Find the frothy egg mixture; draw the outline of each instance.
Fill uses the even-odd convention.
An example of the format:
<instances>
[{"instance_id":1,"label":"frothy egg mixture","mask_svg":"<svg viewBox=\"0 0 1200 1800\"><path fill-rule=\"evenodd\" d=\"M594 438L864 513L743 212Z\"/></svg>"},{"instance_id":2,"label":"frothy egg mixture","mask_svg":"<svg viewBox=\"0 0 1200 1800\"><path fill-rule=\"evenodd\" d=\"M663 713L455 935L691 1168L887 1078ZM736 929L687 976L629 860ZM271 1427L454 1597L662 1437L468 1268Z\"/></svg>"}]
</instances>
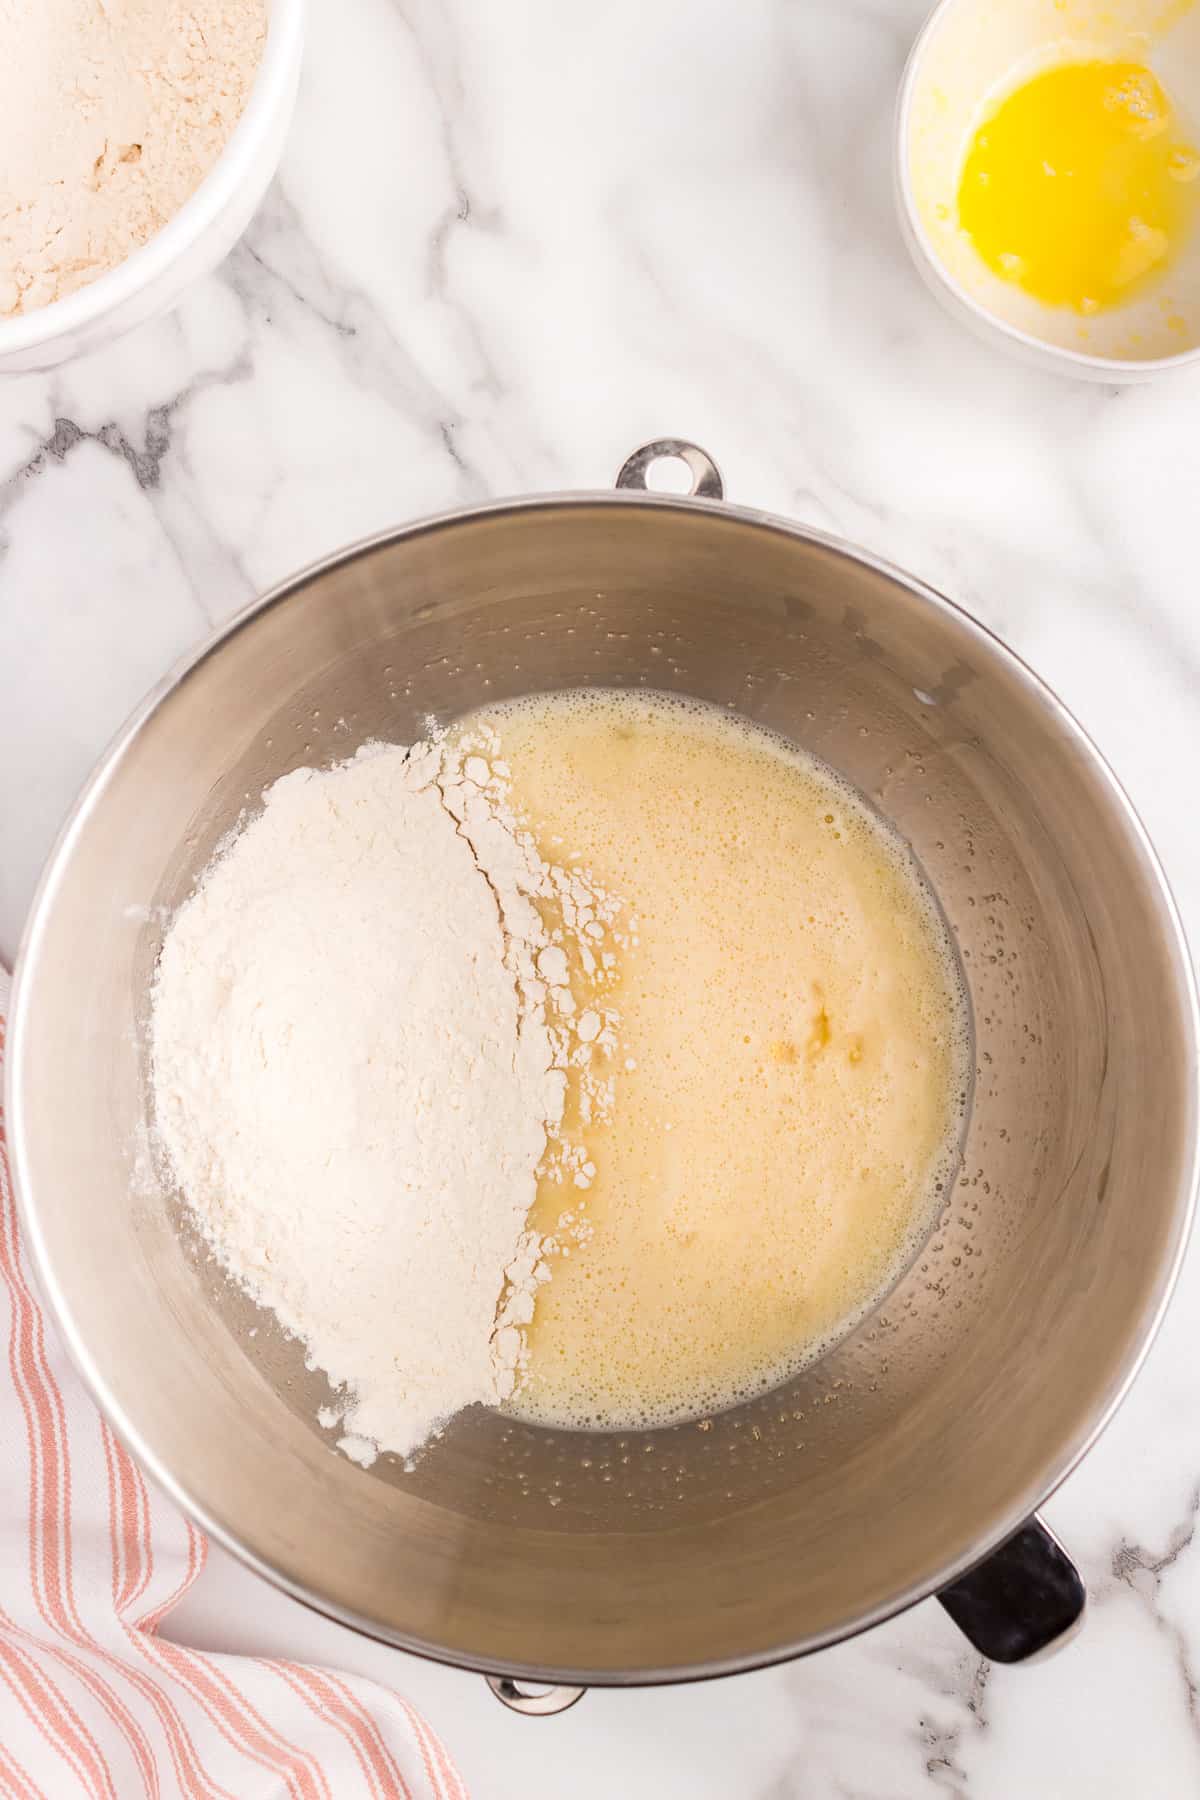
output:
<instances>
[{"instance_id":1,"label":"frothy egg mixture","mask_svg":"<svg viewBox=\"0 0 1200 1800\"><path fill-rule=\"evenodd\" d=\"M561 1161L541 1176L531 1225L551 1247L528 1335L528 1368L509 1410L544 1425L622 1429L694 1418L770 1387L824 1351L876 1304L920 1248L957 1155L969 1079L968 1005L946 925L907 848L852 788L787 741L714 707L659 695L579 692L531 698L471 715L461 730L491 733L511 774L510 803L548 861L583 870L629 909L619 954L604 968L573 961L569 981L584 1007L601 987L620 1024L607 1056L613 1097L602 1121L571 1113L563 1128L579 1137L578 1180L564 1179Z\"/></svg>"}]
</instances>

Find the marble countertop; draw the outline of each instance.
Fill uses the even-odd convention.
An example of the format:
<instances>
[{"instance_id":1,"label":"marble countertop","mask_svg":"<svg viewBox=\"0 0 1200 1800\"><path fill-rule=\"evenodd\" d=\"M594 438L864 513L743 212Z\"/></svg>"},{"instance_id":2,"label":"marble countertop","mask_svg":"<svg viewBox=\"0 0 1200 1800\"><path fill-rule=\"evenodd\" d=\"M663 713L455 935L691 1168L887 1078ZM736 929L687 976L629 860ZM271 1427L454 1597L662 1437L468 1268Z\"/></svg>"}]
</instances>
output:
<instances>
[{"instance_id":1,"label":"marble countertop","mask_svg":"<svg viewBox=\"0 0 1200 1800\"><path fill-rule=\"evenodd\" d=\"M728 494L861 542L950 592L1045 674L1112 759L1156 838L1194 939L1200 943L1200 836L1195 825L1200 619L1196 590L1200 374L1117 392L1030 373L977 344L942 316L909 265L893 218L889 161L893 94L923 0L614 0L596 9L541 0L313 0L302 96L279 179L242 245L176 314L59 373L0 385L0 956L11 960L39 866L62 814L106 739L150 683L219 619L300 564L377 528L486 495L607 484L630 448L663 433L692 437L721 462ZM940 1793L989 1800L1200 1793L1200 1249L1195 1247L1166 1326L1130 1399L1101 1443L1045 1510L1083 1567L1092 1598L1086 1629L1052 1661L1015 1671L981 1665L934 1603L808 1662L698 1688L590 1695L565 1718L535 1722L506 1715L477 1679L400 1656L309 1615L218 1554L171 1627L192 1643L310 1657L386 1676L428 1711L478 1796L652 1796L897 1800Z\"/></svg>"}]
</instances>

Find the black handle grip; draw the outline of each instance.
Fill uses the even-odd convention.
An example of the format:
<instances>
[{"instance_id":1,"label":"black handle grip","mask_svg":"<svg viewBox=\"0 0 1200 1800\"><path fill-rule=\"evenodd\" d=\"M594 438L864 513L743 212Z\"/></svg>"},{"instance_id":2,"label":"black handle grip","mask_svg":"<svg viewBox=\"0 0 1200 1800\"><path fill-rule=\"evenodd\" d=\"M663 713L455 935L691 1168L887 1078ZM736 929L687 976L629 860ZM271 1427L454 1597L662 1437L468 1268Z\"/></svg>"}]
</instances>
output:
<instances>
[{"instance_id":1,"label":"black handle grip","mask_svg":"<svg viewBox=\"0 0 1200 1800\"><path fill-rule=\"evenodd\" d=\"M1078 1571L1055 1536L1036 1516L1024 1525L982 1563L939 1593L938 1598L950 1617L981 1655L992 1661L1009 1664L1022 1662L1056 1646L1074 1632L1085 1611L1086 1591Z\"/></svg>"}]
</instances>

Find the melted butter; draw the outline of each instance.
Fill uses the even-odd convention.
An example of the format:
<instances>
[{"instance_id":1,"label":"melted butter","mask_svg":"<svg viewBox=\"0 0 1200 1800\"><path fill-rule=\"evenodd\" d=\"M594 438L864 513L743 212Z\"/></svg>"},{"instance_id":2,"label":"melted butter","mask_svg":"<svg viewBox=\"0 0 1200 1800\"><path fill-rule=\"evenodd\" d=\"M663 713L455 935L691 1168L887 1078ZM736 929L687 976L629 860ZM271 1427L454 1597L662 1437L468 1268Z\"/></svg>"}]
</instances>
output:
<instances>
[{"instance_id":1,"label":"melted butter","mask_svg":"<svg viewBox=\"0 0 1200 1800\"><path fill-rule=\"evenodd\" d=\"M611 1116L598 1126L570 1117L596 1172L585 1190L543 1178L531 1223L561 1242L529 1330L530 1370L510 1409L539 1423L616 1429L699 1416L773 1385L836 1341L894 1282L924 1239L956 1155L967 1083L969 1037L963 989L945 926L907 850L857 794L785 741L716 709L663 696L578 692L523 701L479 715L495 730L512 776L511 799L549 861L586 868L632 915L605 1000L620 1011Z\"/></svg>"},{"instance_id":2,"label":"melted butter","mask_svg":"<svg viewBox=\"0 0 1200 1800\"><path fill-rule=\"evenodd\" d=\"M983 259L994 272L1042 302L1092 314L1126 300L1149 277L1166 268L1188 232L1193 212L1192 182L1200 171L1200 155L1179 137L1170 101L1151 70L1129 60L1069 62L1043 70L1009 93L980 124L967 150L958 197L959 221Z\"/></svg>"}]
</instances>

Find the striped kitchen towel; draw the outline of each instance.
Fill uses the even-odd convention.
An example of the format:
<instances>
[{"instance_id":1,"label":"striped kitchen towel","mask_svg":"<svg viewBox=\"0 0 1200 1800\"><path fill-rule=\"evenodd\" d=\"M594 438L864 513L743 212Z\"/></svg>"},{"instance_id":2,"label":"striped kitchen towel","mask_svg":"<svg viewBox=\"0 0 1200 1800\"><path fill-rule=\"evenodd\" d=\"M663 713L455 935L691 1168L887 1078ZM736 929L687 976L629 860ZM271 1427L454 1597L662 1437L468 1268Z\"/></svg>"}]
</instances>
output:
<instances>
[{"instance_id":1,"label":"striped kitchen towel","mask_svg":"<svg viewBox=\"0 0 1200 1800\"><path fill-rule=\"evenodd\" d=\"M7 1367L0 1375L0 1794L11 1800L129 1800L181 1795L188 1800L400 1800L465 1800L466 1789L436 1734L410 1705L391 1690L323 1668L184 1649L159 1635L162 1622L202 1569L207 1545L201 1533L149 1485L88 1398L42 1311L22 1248L6 1157L0 1107L0 1336L7 1342ZM0 970L0 1060L2 1064L7 981Z\"/></svg>"}]
</instances>

